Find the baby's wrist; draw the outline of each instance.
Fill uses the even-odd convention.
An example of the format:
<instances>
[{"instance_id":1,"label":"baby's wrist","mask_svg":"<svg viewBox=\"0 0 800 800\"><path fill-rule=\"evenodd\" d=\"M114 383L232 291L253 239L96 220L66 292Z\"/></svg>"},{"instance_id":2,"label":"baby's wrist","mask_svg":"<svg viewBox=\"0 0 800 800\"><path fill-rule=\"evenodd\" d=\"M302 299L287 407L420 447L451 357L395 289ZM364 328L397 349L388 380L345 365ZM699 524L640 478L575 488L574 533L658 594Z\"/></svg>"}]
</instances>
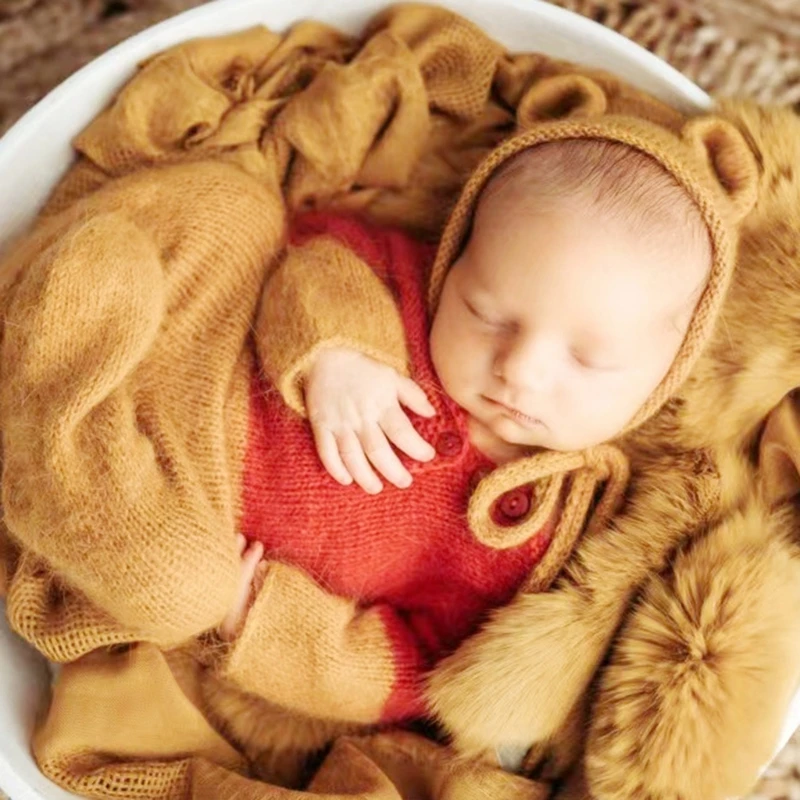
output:
<instances>
[{"instance_id":1,"label":"baby's wrist","mask_svg":"<svg viewBox=\"0 0 800 800\"><path fill-rule=\"evenodd\" d=\"M346 369L351 365L357 363L367 357L357 349L337 346L322 348L314 356L306 371L307 380L311 379L322 371L336 371Z\"/></svg>"}]
</instances>

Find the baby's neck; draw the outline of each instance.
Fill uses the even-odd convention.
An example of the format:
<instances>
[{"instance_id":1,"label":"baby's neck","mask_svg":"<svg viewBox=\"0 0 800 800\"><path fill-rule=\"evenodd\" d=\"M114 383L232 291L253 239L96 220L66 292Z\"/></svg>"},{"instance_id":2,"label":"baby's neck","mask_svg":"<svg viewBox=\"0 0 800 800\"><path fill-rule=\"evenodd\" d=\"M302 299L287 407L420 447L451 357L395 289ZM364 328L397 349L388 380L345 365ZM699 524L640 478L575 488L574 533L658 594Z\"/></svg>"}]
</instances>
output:
<instances>
[{"instance_id":1,"label":"baby's neck","mask_svg":"<svg viewBox=\"0 0 800 800\"><path fill-rule=\"evenodd\" d=\"M470 443L485 456L498 465L503 464L521 457L527 454L529 450L519 445L509 443L499 438L471 416L468 421L468 427Z\"/></svg>"}]
</instances>

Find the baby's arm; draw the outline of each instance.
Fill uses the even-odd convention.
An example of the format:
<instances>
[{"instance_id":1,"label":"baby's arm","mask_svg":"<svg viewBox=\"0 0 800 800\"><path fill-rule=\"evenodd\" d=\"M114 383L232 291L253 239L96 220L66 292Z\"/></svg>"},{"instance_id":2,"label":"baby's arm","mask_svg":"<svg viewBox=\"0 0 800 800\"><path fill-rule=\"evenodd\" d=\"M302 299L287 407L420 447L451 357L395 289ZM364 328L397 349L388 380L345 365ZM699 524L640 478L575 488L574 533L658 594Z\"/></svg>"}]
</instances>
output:
<instances>
[{"instance_id":1,"label":"baby's arm","mask_svg":"<svg viewBox=\"0 0 800 800\"><path fill-rule=\"evenodd\" d=\"M218 633L228 644L219 674L246 691L285 708L310 716L343 722L368 724L393 722L423 715L424 707L421 688L423 675L429 665L424 650L411 628L391 605L379 603L363 607L351 600L331 594L301 570L279 562L260 560L264 550L260 543L247 544L240 535L237 546L241 554L241 577L237 599Z\"/></svg>"},{"instance_id":2,"label":"baby's arm","mask_svg":"<svg viewBox=\"0 0 800 800\"><path fill-rule=\"evenodd\" d=\"M3 436L3 505L5 522L22 549L38 557L40 567L59 577L136 638L169 647L219 625L235 597L238 569L232 502L218 486L210 491L201 470L176 442L183 434L165 414L160 437L149 428L161 399L153 387L168 385L170 357L178 361L191 345L168 313L179 280L188 280L186 269L170 268L167 258L180 258L181 247L162 248L163 230L148 227L144 214L136 216L140 198L168 208L181 200L187 208L168 233L171 243L186 241L221 207L233 218L253 219L262 236L231 243L215 237L203 240L203 257L180 265L198 270L198 284L220 256L237 256L238 271L219 275L203 294L183 298L179 318L186 330L190 321L199 326L214 295L250 307L262 282L265 265L277 249L282 231L279 200L237 169L195 164L191 170L175 168L168 180L152 176L146 192L110 195L104 189L75 209L43 223L9 255L3 269L19 276L5 313L1 355L0 420ZM230 344L231 363L247 340L248 314L232 315L220 340ZM203 381L199 370L190 389Z\"/></svg>"},{"instance_id":3,"label":"baby's arm","mask_svg":"<svg viewBox=\"0 0 800 800\"><path fill-rule=\"evenodd\" d=\"M330 235L319 235L301 244L288 247L283 259L270 275L263 291L255 329L256 347L264 374L278 390L287 404L300 415L306 416L304 392L305 379L317 355L326 349L337 348L359 352L407 376L409 359L402 319L393 296L379 275L340 240Z\"/></svg>"},{"instance_id":4,"label":"baby's arm","mask_svg":"<svg viewBox=\"0 0 800 800\"><path fill-rule=\"evenodd\" d=\"M402 405L425 417L435 413L421 388L407 377L407 356L403 324L393 296L375 271L342 242L331 236L319 236L300 246L291 248L268 282L264 292L256 330L256 343L264 372L295 411L308 416L322 462L331 475L343 485L355 481L369 493L380 491L381 484L372 467L394 484L405 488L412 479L389 442L416 460L424 461L434 457L434 449L419 436L403 410Z\"/></svg>"}]
</instances>

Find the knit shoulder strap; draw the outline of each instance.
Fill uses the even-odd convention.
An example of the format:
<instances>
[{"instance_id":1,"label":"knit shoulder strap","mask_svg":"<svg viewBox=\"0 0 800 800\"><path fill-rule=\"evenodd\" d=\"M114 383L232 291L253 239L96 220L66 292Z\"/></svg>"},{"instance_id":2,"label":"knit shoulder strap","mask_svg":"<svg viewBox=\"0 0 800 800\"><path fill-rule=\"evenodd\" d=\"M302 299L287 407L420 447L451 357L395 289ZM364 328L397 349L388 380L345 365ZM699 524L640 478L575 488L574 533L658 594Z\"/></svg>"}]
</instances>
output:
<instances>
[{"instance_id":1,"label":"knit shoulder strap","mask_svg":"<svg viewBox=\"0 0 800 800\"><path fill-rule=\"evenodd\" d=\"M549 587L568 558L584 530L602 528L619 508L630 476L628 459L619 448L611 445L600 445L583 451L566 453L547 451L509 463L495 470L478 485L471 498L468 510L468 522L473 535L481 542L496 549L506 549L522 545L540 531L558 513L558 518L553 539L546 553L526 582L522 590L532 592L544 591ZM535 483L537 491L535 511L516 527L505 527L493 522L491 510L499 495L521 486ZM592 505L602 484L603 489L593 510Z\"/></svg>"}]
</instances>

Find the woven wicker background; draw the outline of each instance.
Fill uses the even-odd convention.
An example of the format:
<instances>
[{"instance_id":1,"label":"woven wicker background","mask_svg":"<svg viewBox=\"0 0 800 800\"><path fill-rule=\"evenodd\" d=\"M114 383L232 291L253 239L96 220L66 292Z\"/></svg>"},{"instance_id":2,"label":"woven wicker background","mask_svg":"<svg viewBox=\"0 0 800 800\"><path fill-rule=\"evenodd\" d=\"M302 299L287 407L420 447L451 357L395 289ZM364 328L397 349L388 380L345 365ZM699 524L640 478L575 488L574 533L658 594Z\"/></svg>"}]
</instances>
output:
<instances>
[{"instance_id":1,"label":"woven wicker background","mask_svg":"<svg viewBox=\"0 0 800 800\"><path fill-rule=\"evenodd\" d=\"M765 102L800 104L800 0L557 0L558 3L615 29L652 50L678 68L705 89L720 94L746 94ZM0 0L0 133L52 87L100 53L134 33L180 11L200 4L204 0Z\"/></svg>"},{"instance_id":2,"label":"woven wicker background","mask_svg":"<svg viewBox=\"0 0 800 800\"><path fill-rule=\"evenodd\" d=\"M667 60L706 90L721 95L744 94L765 102L792 104L800 110L800 0L556 0L558 4L612 27ZM176 13L200 4L204 0L0 0L0 133L7 129L22 113L67 76L99 54L138 31ZM800 736L795 737L768 772L750 800L800 800Z\"/></svg>"}]
</instances>

